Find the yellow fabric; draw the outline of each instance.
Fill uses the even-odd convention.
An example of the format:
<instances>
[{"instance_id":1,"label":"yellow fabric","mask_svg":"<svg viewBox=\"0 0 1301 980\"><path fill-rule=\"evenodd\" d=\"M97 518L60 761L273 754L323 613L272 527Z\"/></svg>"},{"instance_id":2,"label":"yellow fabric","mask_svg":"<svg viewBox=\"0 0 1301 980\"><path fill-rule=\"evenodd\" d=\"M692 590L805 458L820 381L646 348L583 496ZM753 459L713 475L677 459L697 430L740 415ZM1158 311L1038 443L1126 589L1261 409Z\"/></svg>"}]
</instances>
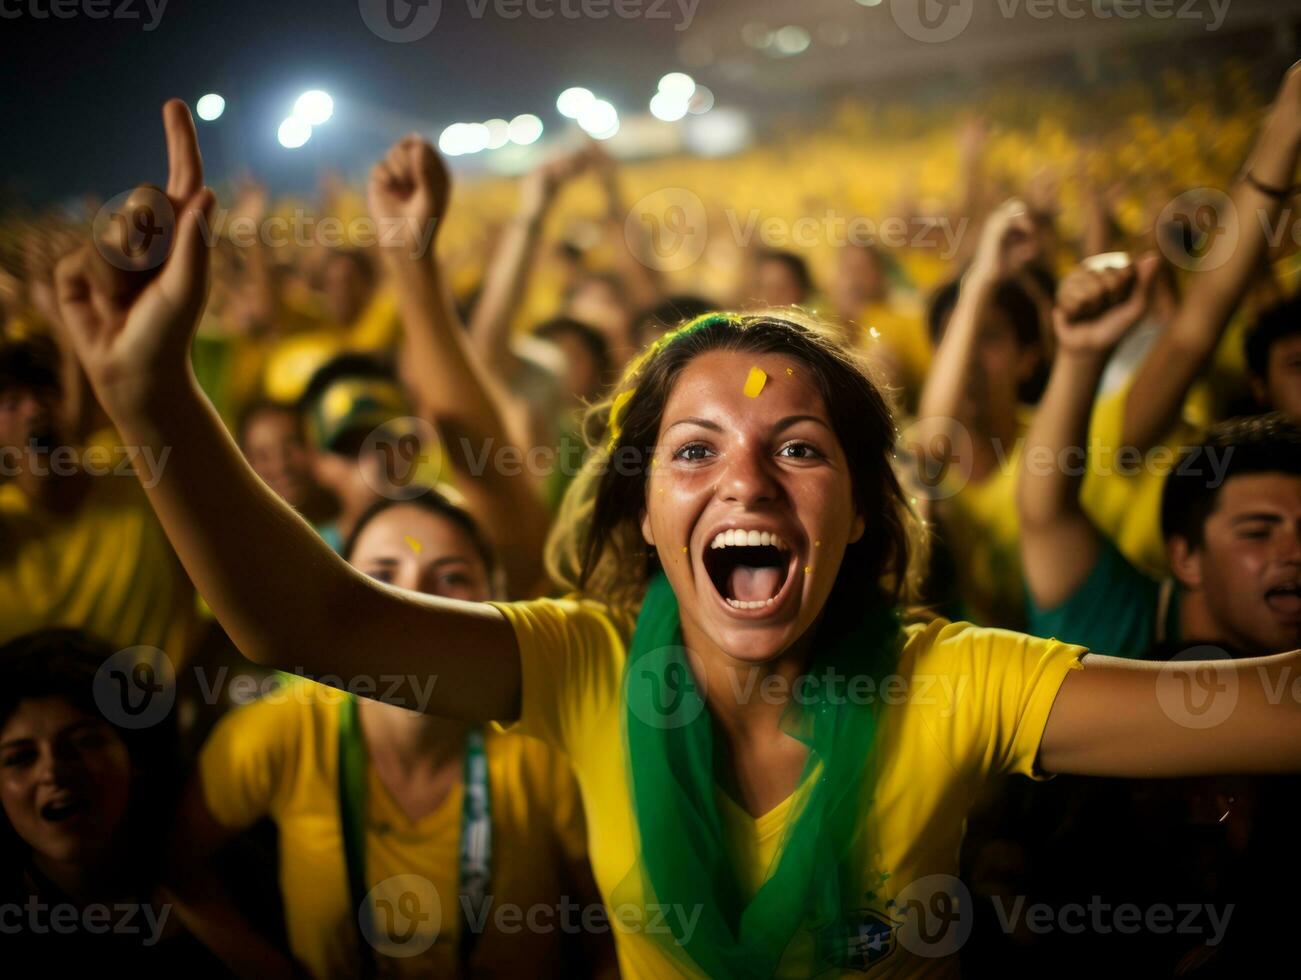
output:
<instances>
[{"instance_id":1,"label":"yellow fabric","mask_svg":"<svg viewBox=\"0 0 1301 980\"><path fill-rule=\"evenodd\" d=\"M279 829L281 886L291 951L317 977L354 977L357 972L357 914L350 906L338 806L337 720L341 693L310 682L300 682L229 715L220 722L200 754L199 770L207 806L220 825L242 829L267 816ZM535 921L556 924L550 931L512 926L506 907L559 909L568 863L582 859L585 847L582 809L573 779L563 759L536 740L492 733L486 741L492 826L492 911L470 962L476 976L554 975L562 933L560 913ZM432 883L438 895L442 922L435 942L419 956L382 958L385 975L455 977L460 918L457 875L462 801L461 781L438 808L412 824L371 767L367 791L366 879L370 889L393 875L419 875Z\"/></svg>"},{"instance_id":2,"label":"yellow fabric","mask_svg":"<svg viewBox=\"0 0 1301 980\"><path fill-rule=\"evenodd\" d=\"M1080 497L1082 507L1099 530L1110 539L1125 558L1145 572L1157 578L1168 575L1168 565L1160 525L1160 506L1165 477L1173 467L1180 446L1198 443L1201 433L1200 428L1183 419L1160 444L1152 448L1140 464L1135 452L1120 456L1125 403L1129 390L1128 386L1098 399L1091 416L1089 462Z\"/></svg>"},{"instance_id":3,"label":"yellow fabric","mask_svg":"<svg viewBox=\"0 0 1301 980\"><path fill-rule=\"evenodd\" d=\"M868 330L875 330L881 343L886 344L899 360L904 372L904 379L910 390L919 388L929 368L933 353L922 310L915 305L901 302L871 303L859 317L858 323Z\"/></svg>"},{"instance_id":4,"label":"yellow fabric","mask_svg":"<svg viewBox=\"0 0 1301 980\"><path fill-rule=\"evenodd\" d=\"M939 509L945 538L953 553L958 589L970 619L981 625L1021 628L1025 621L1025 595L1019 548L1019 523L1016 502L1016 487L1028 418L1022 417L1016 440L1009 446L1001 447L1001 456L994 470L983 481L966 483L952 496L940 502ZM956 470L950 470L949 479L959 478Z\"/></svg>"},{"instance_id":5,"label":"yellow fabric","mask_svg":"<svg viewBox=\"0 0 1301 980\"><path fill-rule=\"evenodd\" d=\"M262 356L262 388L268 397L278 401L295 402L302 394L315 371L333 357L346 351L383 352L395 346L401 333L395 294L386 289L379 289L353 325L345 327L307 309L290 308L284 315L295 324L295 329L276 339Z\"/></svg>"},{"instance_id":6,"label":"yellow fabric","mask_svg":"<svg viewBox=\"0 0 1301 980\"><path fill-rule=\"evenodd\" d=\"M129 458L113 430L101 430L79 452L86 464L109 472L91 477L84 499L74 513L55 514L42 511L12 482L0 486L0 643L44 627L80 628L120 648L152 646L165 651L178 672L188 658L196 621L193 590L152 511L134 471L122 465Z\"/></svg>"},{"instance_id":7,"label":"yellow fabric","mask_svg":"<svg viewBox=\"0 0 1301 980\"><path fill-rule=\"evenodd\" d=\"M876 804L867 812L870 870L890 875L884 883L872 882L879 903L894 899L910 883L933 873L955 874L967 810L988 779L1012 772L1033 775L1040 740L1059 686L1084 650L1053 641L941 621L910 628L898 671L901 686L879 688L883 707L871 778ZM633 624L633 616L590 601L544 599L497 605L514 628L521 652L523 679L521 717L514 729L538 737L568 753L586 804L591 862L603 897L618 919L614 933L621 969L626 980L679 975L647 930L654 925L653 916L619 915L620 907L641 897L630 887L637 839L625 765L621 681ZM743 884L756 889L770 866L789 814L789 801L756 820L726 803L723 809L731 856ZM874 969L873 976L956 976L956 962L920 959L899 946Z\"/></svg>"}]
</instances>

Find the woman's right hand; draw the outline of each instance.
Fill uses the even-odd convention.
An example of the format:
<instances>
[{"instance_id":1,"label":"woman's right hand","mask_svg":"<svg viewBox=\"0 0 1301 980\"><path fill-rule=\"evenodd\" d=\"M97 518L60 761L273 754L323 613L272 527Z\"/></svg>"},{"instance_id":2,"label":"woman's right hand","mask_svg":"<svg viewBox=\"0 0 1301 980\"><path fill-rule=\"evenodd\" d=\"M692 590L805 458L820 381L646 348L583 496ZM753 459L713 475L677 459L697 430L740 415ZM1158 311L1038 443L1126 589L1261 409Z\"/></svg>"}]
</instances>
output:
<instances>
[{"instance_id":1,"label":"woman's right hand","mask_svg":"<svg viewBox=\"0 0 1301 980\"><path fill-rule=\"evenodd\" d=\"M71 343L103 407L120 427L124 419L143 417L167 403L168 394L188 382L190 344L206 298L209 269L207 230L215 196L203 184L203 168L193 121L186 103L171 99L163 109L170 172L165 193L147 185L139 186L118 209L97 215L91 241L59 263L56 273L58 306Z\"/></svg>"}]
</instances>

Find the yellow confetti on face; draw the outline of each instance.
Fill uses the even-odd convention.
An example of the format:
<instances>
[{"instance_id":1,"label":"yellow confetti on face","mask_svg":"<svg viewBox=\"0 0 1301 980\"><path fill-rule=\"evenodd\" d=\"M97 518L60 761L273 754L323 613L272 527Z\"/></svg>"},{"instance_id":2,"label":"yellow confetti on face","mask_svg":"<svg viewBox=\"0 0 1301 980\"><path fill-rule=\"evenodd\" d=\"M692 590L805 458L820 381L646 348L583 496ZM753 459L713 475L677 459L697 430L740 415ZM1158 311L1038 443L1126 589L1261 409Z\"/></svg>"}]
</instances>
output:
<instances>
[{"instance_id":1,"label":"yellow confetti on face","mask_svg":"<svg viewBox=\"0 0 1301 980\"><path fill-rule=\"evenodd\" d=\"M816 548L817 547L820 547L821 543L820 540L816 540L814 544Z\"/></svg>"},{"instance_id":2,"label":"yellow confetti on face","mask_svg":"<svg viewBox=\"0 0 1301 980\"><path fill-rule=\"evenodd\" d=\"M746 396L750 398L756 398L761 393L766 383L768 377L764 371L757 367L752 367L747 377L743 391Z\"/></svg>"},{"instance_id":3,"label":"yellow confetti on face","mask_svg":"<svg viewBox=\"0 0 1301 980\"><path fill-rule=\"evenodd\" d=\"M684 546L683 545L682 550L683 554L688 552L688 546Z\"/></svg>"},{"instance_id":4,"label":"yellow confetti on face","mask_svg":"<svg viewBox=\"0 0 1301 980\"><path fill-rule=\"evenodd\" d=\"M793 376L794 370L793 372L793 368L788 367L787 369L786 367L786 372L787 376Z\"/></svg>"},{"instance_id":5,"label":"yellow confetti on face","mask_svg":"<svg viewBox=\"0 0 1301 980\"><path fill-rule=\"evenodd\" d=\"M811 566L807 565L804 568L804 574L808 575L809 574L811 573Z\"/></svg>"},{"instance_id":6,"label":"yellow confetti on face","mask_svg":"<svg viewBox=\"0 0 1301 980\"><path fill-rule=\"evenodd\" d=\"M410 535L405 535L404 540L407 545L415 554L419 555L423 549L422 543Z\"/></svg>"}]
</instances>

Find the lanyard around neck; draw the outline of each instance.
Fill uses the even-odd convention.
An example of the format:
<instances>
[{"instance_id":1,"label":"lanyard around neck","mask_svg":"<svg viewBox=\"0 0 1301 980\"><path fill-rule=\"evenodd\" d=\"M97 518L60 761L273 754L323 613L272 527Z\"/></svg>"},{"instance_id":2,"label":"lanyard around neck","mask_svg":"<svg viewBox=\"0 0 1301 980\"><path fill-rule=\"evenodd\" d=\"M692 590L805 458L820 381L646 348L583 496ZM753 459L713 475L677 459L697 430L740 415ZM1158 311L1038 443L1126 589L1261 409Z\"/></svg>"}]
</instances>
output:
<instances>
[{"instance_id":1,"label":"lanyard around neck","mask_svg":"<svg viewBox=\"0 0 1301 980\"><path fill-rule=\"evenodd\" d=\"M458 895L461 917L458 956L463 969L479 938L466 917L472 911L478 915L487 897L490 878L492 834L488 773L483 732L475 728L465 735L458 879ZM366 881L365 848L365 818L367 755L362 735L356 698L349 696L340 706L338 721L338 785L339 807L351 908L357 911L358 949L369 974L374 972L373 948L359 927L364 917L373 916Z\"/></svg>"}]
</instances>

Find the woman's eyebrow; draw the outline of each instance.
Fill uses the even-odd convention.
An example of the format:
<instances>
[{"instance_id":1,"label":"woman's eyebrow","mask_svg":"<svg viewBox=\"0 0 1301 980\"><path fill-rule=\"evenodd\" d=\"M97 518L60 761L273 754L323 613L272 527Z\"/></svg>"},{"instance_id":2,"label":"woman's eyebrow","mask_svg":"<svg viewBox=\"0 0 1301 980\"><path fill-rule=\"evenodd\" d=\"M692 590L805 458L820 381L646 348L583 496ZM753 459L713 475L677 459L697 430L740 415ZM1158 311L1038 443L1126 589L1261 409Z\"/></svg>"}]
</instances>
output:
<instances>
[{"instance_id":1,"label":"woman's eyebrow","mask_svg":"<svg viewBox=\"0 0 1301 980\"><path fill-rule=\"evenodd\" d=\"M804 414L788 416L778 421L774 427L774 431L780 431L790 427L801 422L812 422L822 426L830 431L832 426L823 418L812 415Z\"/></svg>"},{"instance_id":2,"label":"woman's eyebrow","mask_svg":"<svg viewBox=\"0 0 1301 980\"><path fill-rule=\"evenodd\" d=\"M665 429L666 433L672 429L680 425L695 425L712 431L719 432L724 431L722 426L712 421L696 417L688 417L679 420L673 423Z\"/></svg>"},{"instance_id":3,"label":"woman's eyebrow","mask_svg":"<svg viewBox=\"0 0 1301 980\"><path fill-rule=\"evenodd\" d=\"M451 555L453 556L445 556L435 560L431 566L435 568L451 564L470 565L470 559L462 556Z\"/></svg>"}]
</instances>

